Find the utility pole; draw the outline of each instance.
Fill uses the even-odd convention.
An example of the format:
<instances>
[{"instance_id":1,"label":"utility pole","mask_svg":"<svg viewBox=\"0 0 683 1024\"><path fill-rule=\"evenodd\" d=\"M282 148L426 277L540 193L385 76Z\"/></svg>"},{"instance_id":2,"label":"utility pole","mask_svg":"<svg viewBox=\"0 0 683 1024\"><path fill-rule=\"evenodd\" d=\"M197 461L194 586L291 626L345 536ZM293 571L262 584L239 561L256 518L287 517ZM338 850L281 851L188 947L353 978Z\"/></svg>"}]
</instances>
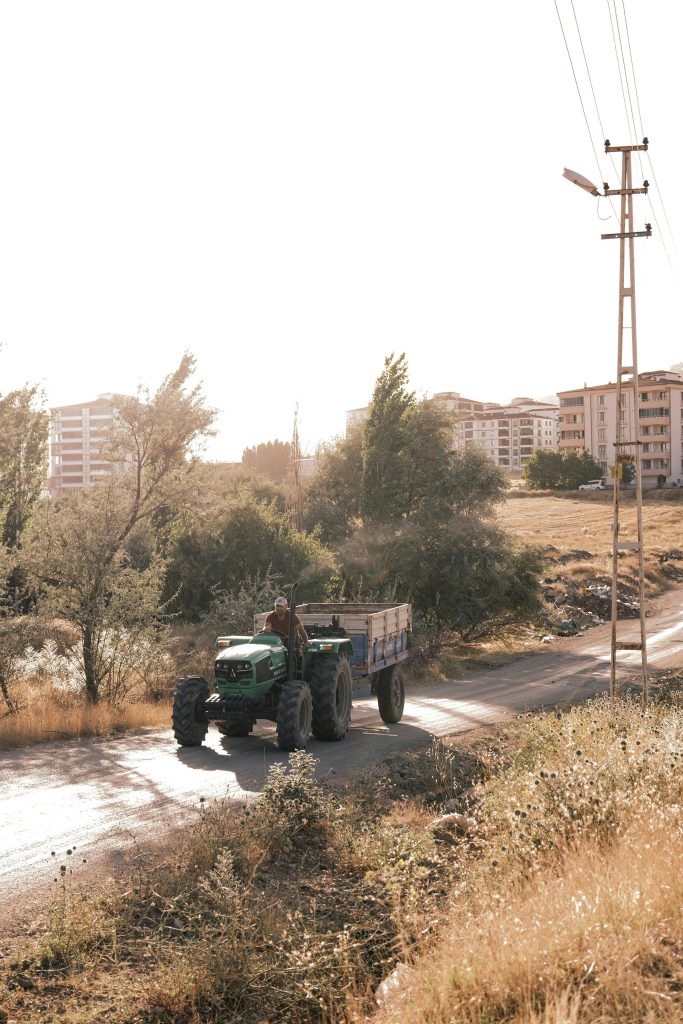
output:
<instances>
[{"instance_id":1,"label":"utility pole","mask_svg":"<svg viewBox=\"0 0 683 1024\"><path fill-rule=\"evenodd\" d=\"M289 510L293 526L301 532L303 526L303 496L301 478L301 452L298 427L298 402L295 409L291 450Z\"/></svg>"},{"instance_id":2,"label":"utility pole","mask_svg":"<svg viewBox=\"0 0 683 1024\"><path fill-rule=\"evenodd\" d=\"M620 244L618 334L616 390L616 431L614 445L613 547L612 558L610 701L614 704L617 682L617 652L621 650L639 650L641 654L643 694L643 705L647 706L649 696L645 612L643 515L642 508L642 441L640 436L641 402L638 367L636 317L635 263L634 242L636 238L651 236L651 224L646 224L646 231L635 231L633 217L633 195L648 193L648 181L643 182L643 188L632 187L632 153L648 149L648 141L646 137L640 145L613 146L605 139L605 152L622 154L621 188L612 190L604 183L604 196L620 196L620 232L600 235L602 239L618 239ZM640 641L619 641L618 636L618 560L621 551L637 551L639 567L639 597ZM637 540L620 540L620 492L623 467L627 462L635 465ZM630 425L631 438L624 436L628 392L633 389L633 421ZM623 352L624 330L630 330L631 344L630 364L624 365ZM628 323L623 322L628 308Z\"/></svg>"}]
</instances>

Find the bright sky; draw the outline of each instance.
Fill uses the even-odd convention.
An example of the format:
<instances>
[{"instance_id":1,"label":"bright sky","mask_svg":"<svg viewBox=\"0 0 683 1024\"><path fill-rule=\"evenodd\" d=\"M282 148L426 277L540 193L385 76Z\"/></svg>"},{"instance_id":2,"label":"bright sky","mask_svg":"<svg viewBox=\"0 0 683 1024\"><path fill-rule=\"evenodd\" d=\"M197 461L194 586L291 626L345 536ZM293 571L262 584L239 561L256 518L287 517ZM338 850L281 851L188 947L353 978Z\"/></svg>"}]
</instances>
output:
<instances>
[{"instance_id":1,"label":"bright sky","mask_svg":"<svg viewBox=\"0 0 683 1024\"><path fill-rule=\"evenodd\" d=\"M209 402L220 409L219 434L207 451L212 459L239 459L246 445L291 435L294 406L298 401L302 442L308 446L344 430L344 410L366 404L386 353L405 351L418 393L450 390L496 402L615 378L618 244L598 237L619 227L596 216L597 201L561 178L565 166L617 188L617 175L606 160L569 0L558 0L602 168L599 176L552 0L474 4L443 0L188 0L2 1L0 10L0 392L27 381L42 381L50 406L82 401L106 391L132 392L140 381L155 387L188 347L195 355ZM650 220L656 237L638 242L638 332L641 369L667 368L683 359L679 313L682 150L680 28L669 0L625 0L644 130L675 241L670 236L657 192L651 197L673 268L669 264L647 199L636 200L638 227ZM574 0L603 124L612 142L631 142L609 20L610 1Z\"/></svg>"}]
</instances>

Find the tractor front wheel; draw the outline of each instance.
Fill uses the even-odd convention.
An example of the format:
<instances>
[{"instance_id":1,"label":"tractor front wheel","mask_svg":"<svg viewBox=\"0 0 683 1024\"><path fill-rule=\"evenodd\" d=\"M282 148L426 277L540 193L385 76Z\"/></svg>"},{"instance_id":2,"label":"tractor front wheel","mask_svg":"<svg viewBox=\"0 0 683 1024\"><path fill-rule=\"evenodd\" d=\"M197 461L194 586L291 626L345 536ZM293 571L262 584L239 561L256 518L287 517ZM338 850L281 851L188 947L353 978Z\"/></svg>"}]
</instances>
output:
<instances>
[{"instance_id":1,"label":"tractor front wheel","mask_svg":"<svg viewBox=\"0 0 683 1024\"><path fill-rule=\"evenodd\" d=\"M346 657L337 656L318 661L313 667L310 684L313 704L312 727L315 737L322 740L340 740L347 734L351 715L352 699L352 678L349 663Z\"/></svg>"},{"instance_id":2,"label":"tractor front wheel","mask_svg":"<svg viewBox=\"0 0 683 1024\"><path fill-rule=\"evenodd\" d=\"M207 683L202 677L187 677L180 680L177 685L174 699L172 719L174 735L178 744L182 746L200 746L205 738L208 730L208 724L198 707L209 697L209 688Z\"/></svg>"},{"instance_id":3,"label":"tractor front wheel","mask_svg":"<svg viewBox=\"0 0 683 1024\"><path fill-rule=\"evenodd\" d=\"M397 724L401 719L403 714L405 699L405 689L402 670L398 664L380 670L378 685L378 705L381 718L386 724Z\"/></svg>"},{"instance_id":4,"label":"tractor front wheel","mask_svg":"<svg viewBox=\"0 0 683 1024\"><path fill-rule=\"evenodd\" d=\"M312 713L311 692L307 683L296 680L291 680L285 683L279 696L276 725L278 742L281 749L289 752L306 748L311 727Z\"/></svg>"}]
</instances>

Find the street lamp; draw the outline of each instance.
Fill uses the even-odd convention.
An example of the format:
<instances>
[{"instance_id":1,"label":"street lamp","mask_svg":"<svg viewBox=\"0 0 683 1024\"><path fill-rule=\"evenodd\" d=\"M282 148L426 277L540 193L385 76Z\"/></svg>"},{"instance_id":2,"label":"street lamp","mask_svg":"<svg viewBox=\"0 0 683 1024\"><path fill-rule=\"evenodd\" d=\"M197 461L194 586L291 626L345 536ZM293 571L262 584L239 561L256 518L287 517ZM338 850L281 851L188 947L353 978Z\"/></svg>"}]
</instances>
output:
<instances>
[{"instance_id":1,"label":"street lamp","mask_svg":"<svg viewBox=\"0 0 683 1024\"><path fill-rule=\"evenodd\" d=\"M580 174L565 167L563 174L563 176L581 188L585 190L595 197L603 195L592 182Z\"/></svg>"}]
</instances>

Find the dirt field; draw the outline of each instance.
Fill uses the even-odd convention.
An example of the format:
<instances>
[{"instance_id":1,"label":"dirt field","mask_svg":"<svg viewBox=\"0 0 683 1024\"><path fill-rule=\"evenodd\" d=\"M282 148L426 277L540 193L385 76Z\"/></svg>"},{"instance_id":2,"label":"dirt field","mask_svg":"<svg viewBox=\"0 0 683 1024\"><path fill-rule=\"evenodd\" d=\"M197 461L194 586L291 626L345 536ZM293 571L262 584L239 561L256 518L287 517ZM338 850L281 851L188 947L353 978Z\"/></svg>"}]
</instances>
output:
<instances>
[{"instance_id":1,"label":"dirt field","mask_svg":"<svg viewBox=\"0 0 683 1024\"><path fill-rule=\"evenodd\" d=\"M611 555L612 500L594 501L574 500L550 496L510 499L501 509L498 517L501 524L527 542L544 546L552 544L564 553L580 549L588 549L597 557ZM644 505L644 520L646 553L655 555L667 550L683 546L683 504L658 502ZM635 505L630 501L621 507L621 539L635 539L636 533Z\"/></svg>"},{"instance_id":2,"label":"dirt field","mask_svg":"<svg viewBox=\"0 0 683 1024\"><path fill-rule=\"evenodd\" d=\"M612 564L612 505L610 497L601 495L601 500L586 500L547 496L511 498L500 510L498 518L500 524L527 543L540 545L548 560L548 570L544 582L544 592L550 608L554 607L558 618L571 619L579 626L588 626L609 619ZM673 584L683 580L683 505L677 502L652 502L644 505L646 595L648 602ZM638 562L636 553L626 552L619 556L619 586L620 618L638 615ZM620 536L622 540L636 540L636 510L632 500L627 499L622 506Z\"/></svg>"}]
</instances>

